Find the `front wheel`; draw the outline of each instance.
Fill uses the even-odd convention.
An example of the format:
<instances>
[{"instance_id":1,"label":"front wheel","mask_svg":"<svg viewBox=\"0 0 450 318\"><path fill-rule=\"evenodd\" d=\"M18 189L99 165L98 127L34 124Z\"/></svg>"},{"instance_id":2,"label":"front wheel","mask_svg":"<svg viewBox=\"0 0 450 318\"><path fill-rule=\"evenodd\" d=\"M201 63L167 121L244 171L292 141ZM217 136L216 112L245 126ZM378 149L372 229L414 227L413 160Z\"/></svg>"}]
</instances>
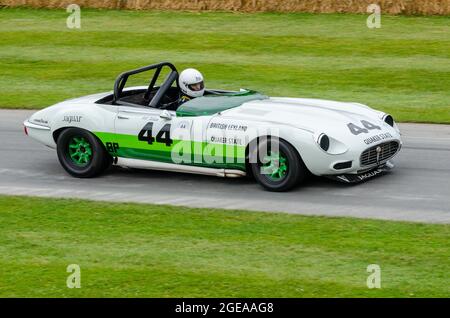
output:
<instances>
[{"instance_id":1,"label":"front wheel","mask_svg":"<svg viewBox=\"0 0 450 318\"><path fill-rule=\"evenodd\" d=\"M304 180L307 173L307 169L298 153L292 146L283 140L271 139L260 140L257 146L252 150L251 157L253 162L250 163L253 175L259 184L267 190L277 192L288 191Z\"/></svg>"},{"instance_id":2,"label":"front wheel","mask_svg":"<svg viewBox=\"0 0 450 318\"><path fill-rule=\"evenodd\" d=\"M61 133L57 141L57 152L59 161L65 170L72 176L80 178L88 178L96 176L103 172L107 167L109 155L96 137L89 132L85 130L77 128L68 128Z\"/></svg>"}]
</instances>

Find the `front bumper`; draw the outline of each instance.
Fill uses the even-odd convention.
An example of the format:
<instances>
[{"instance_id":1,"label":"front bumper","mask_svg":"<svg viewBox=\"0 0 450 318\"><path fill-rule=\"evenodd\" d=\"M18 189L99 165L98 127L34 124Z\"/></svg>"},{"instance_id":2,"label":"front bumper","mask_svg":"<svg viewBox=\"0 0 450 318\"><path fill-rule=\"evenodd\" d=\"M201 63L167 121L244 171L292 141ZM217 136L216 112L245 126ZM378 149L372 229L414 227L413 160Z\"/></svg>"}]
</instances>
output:
<instances>
[{"instance_id":1,"label":"front bumper","mask_svg":"<svg viewBox=\"0 0 450 318\"><path fill-rule=\"evenodd\" d=\"M384 174L391 170L394 166L393 162L388 161L381 165L366 171L359 172L355 174L330 175L325 175L324 177L341 182L346 183L360 183Z\"/></svg>"}]
</instances>

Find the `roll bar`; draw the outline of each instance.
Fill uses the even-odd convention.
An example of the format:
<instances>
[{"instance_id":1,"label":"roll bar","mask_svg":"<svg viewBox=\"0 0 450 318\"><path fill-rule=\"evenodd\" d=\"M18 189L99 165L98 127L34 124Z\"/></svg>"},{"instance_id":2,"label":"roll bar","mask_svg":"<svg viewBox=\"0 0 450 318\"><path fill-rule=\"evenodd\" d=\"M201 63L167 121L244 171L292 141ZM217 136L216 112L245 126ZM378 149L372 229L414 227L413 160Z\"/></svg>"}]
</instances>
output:
<instances>
[{"instance_id":1,"label":"roll bar","mask_svg":"<svg viewBox=\"0 0 450 318\"><path fill-rule=\"evenodd\" d=\"M129 77L129 76L137 74L156 69L145 94L145 99L149 99L151 93L161 72L162 68L168 66L171 70L171 72L159 89L148 105L152 107L156 107L166 91L169 89L172 84L178 77L178 72L175 66L168 62L163 62L154 64L136 69L121 73L117 78L115 82L114 87L113 104L118 104L119 100L122 96L123 90Z\"/></svg>"}]
</instances>

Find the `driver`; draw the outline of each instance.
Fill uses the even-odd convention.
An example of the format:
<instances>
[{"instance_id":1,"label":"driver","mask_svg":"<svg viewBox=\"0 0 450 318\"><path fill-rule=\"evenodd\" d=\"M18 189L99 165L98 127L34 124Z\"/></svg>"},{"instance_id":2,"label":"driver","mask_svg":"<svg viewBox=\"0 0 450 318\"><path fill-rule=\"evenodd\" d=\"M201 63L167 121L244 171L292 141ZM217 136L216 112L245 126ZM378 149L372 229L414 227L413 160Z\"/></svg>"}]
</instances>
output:
<instances>
[{"instance_id":1,"label":"driver","mask_svg":"<svg viewBox=\"0 0 450 318\"><path fill-rule=\"evenodd\" d=\"M203 96L205 91L203 75L196 69L188 68L181 72L179 79L179 86L182 94L179 100L179 105L180 105L194 98Z\"/></svg>"}]
</instances>

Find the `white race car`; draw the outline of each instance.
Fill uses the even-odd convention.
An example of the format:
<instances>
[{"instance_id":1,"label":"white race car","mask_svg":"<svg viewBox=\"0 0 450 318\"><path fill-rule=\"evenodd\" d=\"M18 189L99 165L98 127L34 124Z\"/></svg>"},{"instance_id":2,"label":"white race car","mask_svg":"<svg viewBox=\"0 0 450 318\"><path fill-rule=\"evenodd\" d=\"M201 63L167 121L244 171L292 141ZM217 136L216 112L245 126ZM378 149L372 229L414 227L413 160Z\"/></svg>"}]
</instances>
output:
<instances>
[{"instance_id":1,"label":"white race car","mask_svg":"<svg viewBox=\"0 0 450 318\"><path fill-rule=\"evenodd\" d=\"M206 90L203 97L196 98L180 105L175 104L180 95L177 70L172 64L165 62L122 73L116 80L113 92L102 93L65 101L39 111L24 122L26 134L49 147L56 148L60 163L69 174L76 177L95 177L113 164L126 167L165 170L212 175L226 177L252 176L266 189L273 191L287 191L303 181L309 173L351 183L364 181L393 167L390 161L399 151L402 144L399 130L391 115L370 108L361 104L313 99L269 97L251 90L229 91L217 90ZM154 73L148 86L125 88L128 78L133 75L147 71ZM161 73L167 73L166 78L159 83Z\"/></svg>"}]
</instances>

